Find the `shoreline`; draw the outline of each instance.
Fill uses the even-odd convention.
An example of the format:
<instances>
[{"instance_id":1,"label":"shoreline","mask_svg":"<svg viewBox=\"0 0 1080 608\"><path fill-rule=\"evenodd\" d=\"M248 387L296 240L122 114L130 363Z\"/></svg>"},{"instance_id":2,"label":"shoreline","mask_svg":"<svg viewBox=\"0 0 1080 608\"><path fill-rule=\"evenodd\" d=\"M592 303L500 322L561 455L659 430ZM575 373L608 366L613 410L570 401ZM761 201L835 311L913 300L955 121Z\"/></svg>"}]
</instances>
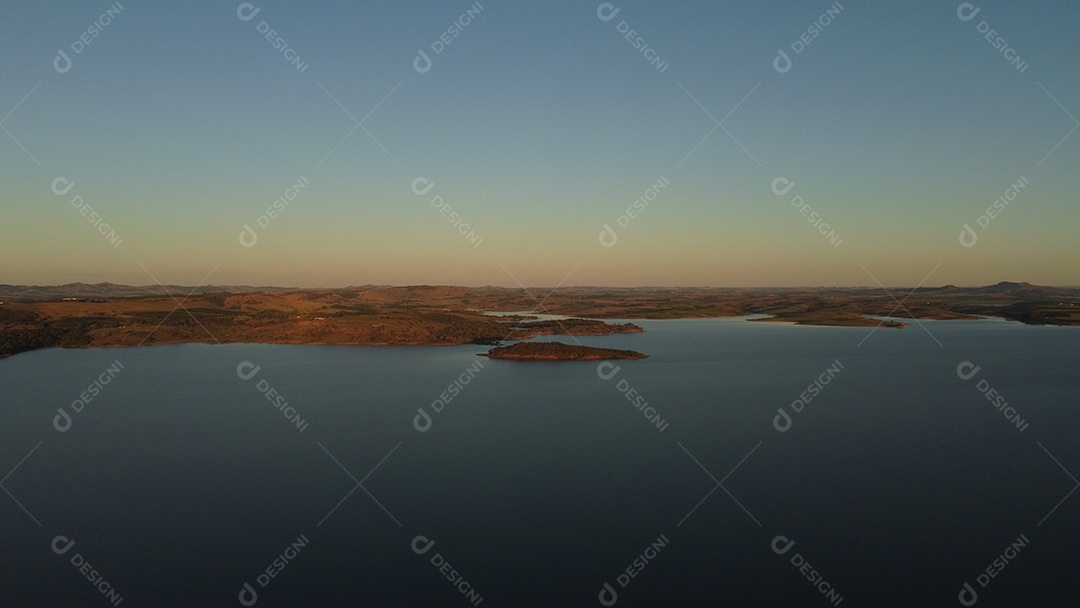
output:
<instances>
[{"instance_id":1,"label":"shoreline","mask_svg":"<svg viewBox=\"0 0 1080 608\"><path fill-rule=\"evenodd\" d=\"M112 347L182 343L225 343L402 346L498 345L545 335L593 336L642 332L633 320L736 318L757 322L827 327L904 328L912 320L975 320L989 316L1031 325L1080 326L1080 289L1046 288L1018 282L974 289L951 287L923 289L905 305L883 290L829 288L728 290L699 288L645 289L567 287L549 295L538 307L527 290L430 286L248 292L218 292L192 296L180 302L166 297L108 297L111 287L97 286L103 293L92 299L76 297L0 304L0 356L52 347Z\"/></svg>"},{"instance_id":2,"label":"shoreline","mask_svg":"<svg viewBox=\"0 0 1080 608\"><path fill-rule=\"evenodd\" d=\"M450 347L475 346L479 348L488 347L493 345L467 342L460 343L400 342L352 342L243 340L229 341L216 341L212 339L183 339L171 341L161 341L139 344L100 344L47 346L13 353L0 353L0 361L24 354L52 349L69 350L115 349L165 346L199 345L212 346L249 345L372 347L400 347L404 348L433 347L439 348ZM1050 327L1062 329L1076 329L1076 325L1033 324L996 316L982 316L970 319L918 319L922 321L942 322L985 321L1031 327ZM793 327L813 327L840 328L873 327L873 325L850 325L802 322L778 318L743 319L747 322L762 322ZM733 319L739 317L749 317L754 315L724 315L658 319L628 319L660 322L667 321L725 319ZM558 361L561 359L543 359L537 358L531 360L543 360ZM476 356L488 356L483 352L477 352ZM502 360L521 360L507 357Z\"/></svg>"}]
</instances>

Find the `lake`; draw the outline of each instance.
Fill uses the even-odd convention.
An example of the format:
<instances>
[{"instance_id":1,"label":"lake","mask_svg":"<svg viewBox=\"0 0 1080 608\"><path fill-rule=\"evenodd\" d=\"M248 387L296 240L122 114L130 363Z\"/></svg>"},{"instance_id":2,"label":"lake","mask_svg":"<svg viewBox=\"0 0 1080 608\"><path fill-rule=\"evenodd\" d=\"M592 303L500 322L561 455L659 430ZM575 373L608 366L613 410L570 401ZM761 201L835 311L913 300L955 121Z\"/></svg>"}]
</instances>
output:
<instances>
[{"instance_id":1,"label":"lake","mask_svg":"<svg viewBox=\"0 0 1080 608\"><path fill-rule=\"evenodd\" d=\"M516 362L477 357L490 347L371 347L267 345L170 345L139 348L35 351L0 361L4 409L0 435L0 513L8 606L262 606L588 606L732 605L747 606L1076 605L1080 600L1080 496L1071 494L1080 483L1080 329L1029 326L997 320L927 321L900 329L806 327L738 319L637 321L647 332L578 338L583 344L645 352L647 360L607 362Z\"/></svg>"}]
</instances>

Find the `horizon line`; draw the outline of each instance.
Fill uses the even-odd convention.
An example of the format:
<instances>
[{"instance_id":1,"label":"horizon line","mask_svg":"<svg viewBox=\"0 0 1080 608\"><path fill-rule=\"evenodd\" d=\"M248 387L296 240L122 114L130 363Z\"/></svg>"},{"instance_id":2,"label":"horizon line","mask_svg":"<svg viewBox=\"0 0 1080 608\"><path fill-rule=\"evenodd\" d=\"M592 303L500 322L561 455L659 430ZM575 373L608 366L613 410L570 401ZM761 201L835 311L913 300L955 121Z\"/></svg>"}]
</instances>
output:
<instances>
[{"instance_id":1,"label":"horizon line","mask_svg":"<svg viewBox=\"0 0 1080 608\"><path fill-rule=\"evenodd\" d=\"M326 290L331 291L364 287L377 288L413 288L417 287L482 289L493 288L514 290L529 289L550 289L554 291L568 288L591 289L856 289L860 288L883 289L882 285L766 285L758 286L736 285L570 285L551 286L539 285L524 287L520 285L508 286L495 284L473 285L441 284L418 283L414 284L352 284L333 287L325 286L302 286L227 284L186 285L181 283L151 283L138 285L105 281L94 283L76 281L62 284L32 284L0 283L0 288L57 288L73 286L104 286L134 288L179 287L193 290L239 288L270 291ZM982 284L959 284L951 283L934 286L891 285L885 289L941 289L951 287L961 289L990 287L1002 285L1010 285L1065 289L1080 289L1080 285L1045 285L1035 284L1025 281L1013 281L1003 280L996 283Z\"/></svg>"}]
</instances>

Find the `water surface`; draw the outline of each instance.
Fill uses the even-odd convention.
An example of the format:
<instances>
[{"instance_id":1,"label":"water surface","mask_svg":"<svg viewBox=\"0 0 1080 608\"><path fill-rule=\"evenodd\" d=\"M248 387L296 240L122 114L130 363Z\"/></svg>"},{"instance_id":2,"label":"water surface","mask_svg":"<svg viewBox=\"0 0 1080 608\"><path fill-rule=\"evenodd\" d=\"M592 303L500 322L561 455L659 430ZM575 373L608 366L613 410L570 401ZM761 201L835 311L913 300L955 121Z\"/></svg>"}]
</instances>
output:
<instances>
[{"instance_id":1,"label":"water surface","mask_svg":"<svg viewBox=\"0 0 1080 608\"><path fill-rule=\"evenodd\" d=\"M997 320L924 322L899 329L811 327L730 319L636 321L647 333L577 338L584 344L645 352L648 360L611 362L515 362L477 357L489 347L373 347L266 345L178 345L125 349L41 350L0 361L4 406L0 453L7 495L0 495L0 518L12 605L109 605L107 598L71 562L78 552L129 605L234 606L245 582L258 592L258 606L375 605L468 605L467 588L486 605L596 606L605 582L618 592L618 606L697 605L828 605L825 587L851 605L955 605L965 581L978 591L981 605L1074 605L1079 598L1080 498L1067 496L1079 471L1080 334L1076 329L1026 326ZM1030 541L985 588L976 580L1021 534ZM116 362L124 366L79 413L71 403ZM1022 432L984 396L980 383L997 391L1026 425ZM797 555L821 575L818 588L791 562ZM273 561L300 539L296 555L277 573ZM53 424L59 407L70 412L71 428L61 433ZM77 544L61 556L49 546L61 534ZM796 542L783 556L771 548L778 535ZM418 535L436 543L422 556L411 548ZM963 361L980 368L969 381L957 375ZM819 390L802 406L794 402L818 380ZM787 431L776 430L779 408L791 418ZM426 432L415 428L420 408L431 421ZM288 404L280 409L265 397L270 388ZM276 572L264 588L257 577L269 567ZM457 572L452 583L433 561Z\"/></svg>"}]
</instances>

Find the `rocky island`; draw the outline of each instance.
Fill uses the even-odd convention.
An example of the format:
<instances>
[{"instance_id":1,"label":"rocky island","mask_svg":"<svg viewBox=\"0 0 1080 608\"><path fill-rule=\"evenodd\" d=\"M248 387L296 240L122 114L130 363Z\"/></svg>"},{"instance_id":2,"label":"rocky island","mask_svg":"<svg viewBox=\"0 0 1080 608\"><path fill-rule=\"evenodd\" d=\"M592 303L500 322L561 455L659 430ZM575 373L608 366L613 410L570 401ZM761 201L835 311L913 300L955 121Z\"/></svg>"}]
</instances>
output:
<instances>
[{"instance_id":1,"label":"rocky island","mask_svg":"<svg viewBox=\"0 0 1080 608\"><path fill-rule=\"evenodd\" d=\"M630 350L602 348L579 345L570 345L559 342L520 342L509 346L494 348L480 355L498 359L553 361L570 361L621 360L644 359L649 357L642 353Z\"/></svg>"}]
</instances>

